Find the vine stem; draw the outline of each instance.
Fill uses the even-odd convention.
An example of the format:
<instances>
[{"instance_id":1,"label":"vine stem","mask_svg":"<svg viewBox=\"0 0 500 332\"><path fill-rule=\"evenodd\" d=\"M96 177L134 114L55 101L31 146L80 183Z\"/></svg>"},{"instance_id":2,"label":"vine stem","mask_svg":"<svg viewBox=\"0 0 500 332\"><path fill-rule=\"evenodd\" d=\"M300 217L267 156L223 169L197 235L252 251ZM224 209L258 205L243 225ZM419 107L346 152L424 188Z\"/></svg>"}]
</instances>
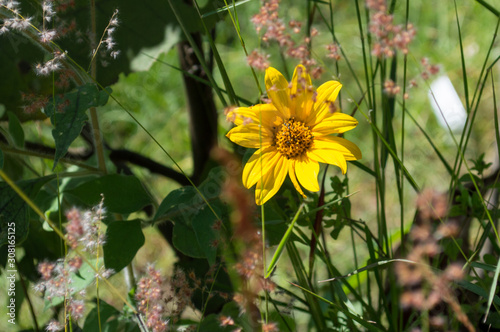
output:
<instances>
[{"instance_id":1,"label":"vine stem","mask_svg":"<svg viewBox=\"0 0 500 332\"><path fill-rule=\"evenodd\" d=\"M105 174L107 173L106 164L105 165L103 142L100 129L97 112L97 108L93 107L89 110L91 122L92 134L94 142L95 150L97 154L98 168ZM91 26L90 43L93 50L96 50L96 17L95 0L90 0L90 16ZM100 309L99 279L96 275L96 302L99 331L102 331ZM91 77L95 82L97 78L97 72L96 59L95 56L91 59ZM98 257L99 250L97 250L96 265L95 269L98 270L99 255Z\"/></svg>"},{"instance_id":2,"label":"vine stem","mask_svg":"<svg viewBox=\"0 0 500 332\"><path fill-rule=\"evenodd\" d=\"M92 134L97 154L98 166L99 169L106 174L107 172L104 156L104 150L103 141L100 128L98 119L97 110L94 106L90 110L90 117L92 130ZM96 47L96 17L95 0L90 0L91 31L91 46L94 50ZM93 57L91 61L91 78L96 82L97 74L96 57Z\"/></svg>"}]
</instances>

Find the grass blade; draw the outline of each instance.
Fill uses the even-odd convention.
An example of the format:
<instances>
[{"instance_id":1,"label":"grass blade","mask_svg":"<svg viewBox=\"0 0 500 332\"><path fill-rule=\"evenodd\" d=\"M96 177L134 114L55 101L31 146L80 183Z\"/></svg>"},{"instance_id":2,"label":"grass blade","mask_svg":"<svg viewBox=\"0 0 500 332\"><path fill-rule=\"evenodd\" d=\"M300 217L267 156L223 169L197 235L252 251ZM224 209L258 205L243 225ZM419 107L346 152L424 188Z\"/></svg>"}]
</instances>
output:
<instances>
[{"instance_id":1,"label":"grass blade","mask_svg":"<svg viewBox=\"0 0 500 332\"><path fill-rule=\"evenodd\" d=\"M281 240L275 253L272 258L269 266L266 272L265 278L269 278L269 277L273 271L283 251L288 240L288 239L292 233L294 225L303 209L305 205L306 204L302 203L299 208L288 228L286 232Z\"/></svg>"},{"instance_id":2,"label":"grass blade","mask_svg":"<svg viewBox=\"0 0 500 332\"><path fill-rule=\"evenodd\" d=\"M500 260L499 258L496 268L492 282L488 298L487 309L485 315L484 322L486 322L490 309L491 306L496 293L495 292L497 287L499 274L500 274Z\"/></svg>"}]
</instances>

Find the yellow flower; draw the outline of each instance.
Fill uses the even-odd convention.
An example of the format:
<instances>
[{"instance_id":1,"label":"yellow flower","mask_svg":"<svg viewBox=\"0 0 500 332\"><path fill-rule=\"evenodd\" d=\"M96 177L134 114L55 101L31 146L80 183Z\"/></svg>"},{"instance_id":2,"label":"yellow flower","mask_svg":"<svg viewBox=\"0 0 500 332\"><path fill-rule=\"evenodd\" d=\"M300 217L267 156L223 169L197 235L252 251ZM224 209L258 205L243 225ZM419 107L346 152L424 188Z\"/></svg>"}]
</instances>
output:
<instances>
[{"instance_id":1,"label":"yellow flower","mask_svg":"<svg viewBox=\"0 0 500 332\"><path fill-rule=\"evenodd\" d=\"M237 124L227 135L230 140L244 147L258 149L249 159L243 170L243 183L246 188L250 188L256 184L255 198L258 205L264 204L278 191L288 174L297 191L305 198L301 186L310 191L319 191L318 176L320 162L338 166L345 175L347 168L346 160L356 160L361 158L361 152L355 144L345 139L332 135L346 132L356 127L358 121L352 117L336 110L333 104L342 86L338 81L329 81L323 84L315 92L310 77L303 65L298 65L295 69L290 85L282 74L274 68L270 67L266 70L265 81L267 93L271 100L270 104L260 104L249 107L240 107L228 112L227 119Z\"/></svg>"}]
</instances>

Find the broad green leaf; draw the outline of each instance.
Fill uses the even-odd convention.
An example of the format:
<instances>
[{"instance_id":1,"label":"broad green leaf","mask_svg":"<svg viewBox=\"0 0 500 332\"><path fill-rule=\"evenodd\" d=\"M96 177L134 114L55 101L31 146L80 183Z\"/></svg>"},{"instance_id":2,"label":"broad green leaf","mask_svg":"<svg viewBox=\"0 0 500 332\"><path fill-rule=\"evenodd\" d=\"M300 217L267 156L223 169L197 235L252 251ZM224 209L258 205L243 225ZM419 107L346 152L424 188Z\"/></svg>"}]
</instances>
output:
<instances>
[{"instance_id":1,"label":"broad green leaf","mask_svg":"<svg viewBox=\"0 0 500 332\"><path fill-rule=\"evenodd\" d=\"M18 147L23 147L24 145L25 136L24 131L19 120L13 112L9 111L7 112L8 118L8 124L9 132L13 140L15 145Z\"/></svg>"},{"instance_id":2,"label":"broad green leaf","mask_svg":"<svg viewBox=\"0 0 500 332\"><path fill-rule=\"evenodd\" d=\"M161 219L168 219L177 220L177 218L181 218L185 219L187 223L191 223L188 217L187 219L182 215L188 215L193 213L205 206L206 204L204 200L195 188L187 186L170 192L161 203L155 216L155 220ZM221 186L224 182L226 177L226 170L221 167L211 169L206 179L198 188L199 191L209 203L217 199L221 191Z\"/></svg>"},{"instance_id":3,"label":"broad green leaf","mask_svg":"<svg viewBox=\"0 0 500 332\"><path fill-rule=\"evenodd\" d=\"M221 189L221 184L223 184L225 179L225 170L222 168L215 168L210 171L206 179L198 188L210 205L210 208L193 187L184 187L173 191L162 201L155 217L155 220L162 219L168 219L174 221L173 238L173 243L176 248L186 255L195 258L206 258L210 264L214 264L217 252L214 243L219 240L219 233L213 230L214 223L219 221L216 215L222 219L222 214L227 214L227 209L218 199Z\"/></svg>"},{"instance_id":4,"label":"broad green leaf","mask_svg":"<svg viewBox=\"0 0 500 332\"><path fill-rule=\"evenodd\" d=\"M55 261L64 255L64 247L62 239L54 232L48 232L43 229L41 222L30 222L30 225L28 235L26 239L22 244L25 252L24 256L18 264L18 273L31 282L36 283L40 280L40 276L35 265L39 262L46 261Z\"/></svg>"},{"instance_id":5,"label":"broad green leaf","mask_svg":"<svg viewBox=\"0 0 500 332\"><path fill-rule=\"evenodd\" d=\"M217 219L210 208L206 205L200 209L194 210L182 209L182 217L177 218L173 230L173 242L175 247L186 255L195 258L206 258L210 265L214 264L216 259L217 249L214 245L220 238L219 232L215 231L213 227ZM212 207L217 214L221 215L221 203L212 202Z\"/></svg>"},{"instance_id":6,"label":"broad green leaf","mask_svg":"<svg viewBox=\"0 0 500 332\"><path fill-rule=\"evenodd\" d=\"M50 101L45 109L45 113L49 117L54 127L52 131L52 135L55 141L55 153L53 170L57 166L58 160L64 156L72 142L78 137L85 123L88 119L86 112L89 108L105 105L109 97L108 92L99 90L95 84L86 84L62 96L56 96L54 100Z\"/></svg>"},{"instance_id":7,"label":"broad green leaf","mask_svg":"<svg viewBox=\"0 0 500 332\"><path fill-rule=\"evenodd\" d=\"M215 241L219 240L220 236L218 232L213 229L214 224L217 220L215 219L212 211L206 206L196 214L192 221L192 227L196 236L196 239L199 245L204 251L204 257L206 257L210 265L214 265L216 259L217 249L215 245L214 247ZM213 209L220 215L219 209L214 204ZM175 233L175 226L174 231Z\"/></svg>"},{"instance_id":8,"label":"broad green leaf","mask_svg":"<svg viewBox=\"0 0 500 332\"><path fill-rule=\"evenodd\" d=\"M65 192L77 197L82 202L89 206L97 205L101 199L101 193L104 197L104 205L109 212L127 214L138 211L145 206L151 203L151 199L144 189L141 183L136 177L114 174L92 179L74 188L68 190Z\"/></svg>"},{"instance_id":9,"label":"broad green leaf","mask_svg":"<svg viewBox=\"0 0 500 332\"><path fill-rule=\"evenodd\" d=\"M178 206L183 203L188 202L196 195L196 190L192 187L183 187L170 192L163 200L158 208L154 219L157 220L161 217L174 218L181 213L179 210Z\"/></svg>"},{"instance_id":10,"label":"broad green leaf","mask_svg":"<svg viewBox=\"0 0 500 332\"><path fill-rule=\"evenodd\" d=\"M83 328L83 332L90 332L99 331L99 326L101 327L101 332L113 332L117 330L118 324L118 319L109 319L114 316L119 317L120 312L112 306L103 300L99 300L99 316L98 313L97 306L92 309L85 318L85 322ZM100 326L99 324L99 318L101 323Z\"/></svg>"},{"instance_id":11,"label":"broad green leaf","mask_svg":"<svg viewBox=\"0 0 500 332\"><path fill-rule=\"evenodd\" d=\"M493 268L494 270L497 263L497 257L491 254L484 254L483 256L483 260L485 263L490 265L494 267Z\"/></svg>"},{"instance_id":12,"label":"broad green leaf","mask_svg":"<svg viewBox=\"0 0 500 332\"><path fill-rule=\"evenodd\" d=\"M21 197L5 182L0 182L0 247L7 243L10 228L12 229L13 223L15 228L14 232L15 236L16 245L18 245L27 237L29 226L29 207ZM16 184L30 199L34 199L41 187L54 177L52 175L31 180L25 180L16 182Z\"/></svg>"},{"instance_id":13,"label":"broad green leaf","mask_svg":"<svg viewBox=\"0 0 500 332\"><path fill-rule=\"evenodd\" d=\"M184 254L190 257L197 258L205 258L204 248L200 247L197 241L196 235L193 229L185 224L181 222L175 224L173 231L173 245L180 251Z\"/></svg>"},{"instance_id":14,"label":"broad green leaf","mask_svg":"<svg viewBox=\"0 0 500 332\"><path fill-rule=\"evenodd\" d=\"M134 220L118 220L111 222L108 226L106 233L106 240L103 246L104 256L104 263L107 269L112 269L116 272L120 271L130 263L135 256L137 252L145 243L145 238L141 226L141 222L138 218Z\"/></svg>"},{"instance_id":15,"label":"broad green leaf","mask_svg":"<svg viewBox=\"0 0 500 332\"><path fill-rule=\"evenodd\" d=\"M2 169L7 176L13 181L19 181L24 179L24 174L25 164L21 163L20 159L13 155L14 154L9 154L5 153L4 156L4 163Z\"/></svg>"}]
</instances>

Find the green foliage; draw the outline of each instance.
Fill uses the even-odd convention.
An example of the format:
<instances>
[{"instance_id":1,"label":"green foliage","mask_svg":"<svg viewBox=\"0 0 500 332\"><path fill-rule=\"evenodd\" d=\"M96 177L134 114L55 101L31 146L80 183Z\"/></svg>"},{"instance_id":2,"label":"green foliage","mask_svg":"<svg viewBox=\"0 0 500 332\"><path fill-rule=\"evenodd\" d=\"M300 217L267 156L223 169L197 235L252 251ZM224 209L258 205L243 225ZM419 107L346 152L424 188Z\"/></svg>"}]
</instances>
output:
<instances>
[{"instance_id":1,"label":"green foliage","mask_svg":"<svg viewBox=\"0 0 500 332\"><path fill-rule=\"evenodd\" d=\"M108 224L105 243L103 246L104 258L104 263L106 268L111 269L118 272L131 263L137 252L145 243L145 238L142 232L141 225L141 220L137 219L132 220L116 220Z\"/></svg>"},{"instance_id":2,"label":"green foliage","mask_svg":"<svg viewBox=\"0 0 500 332\"><path fill-rule=\"evenodd\" d=\"M107 332L112 332L117 330L118 324L117 316L119 316L120 312L112 306L102 300L99 300L99 309L95 307L90 311L86 317L85 322L83 326L83 331L86 332L100 331Z\"/></svg>"},{"instance_id":3,"label":"green foliage","mask_svg":"<svg viewBox=\"0 0 500 332\"><path fill-rule=\"evenodd\" d=\"M96 20L97 40L105 36L104 32L114 11L118 8L119 12L120 29L114 34L114 38L121 52L120 56L111 63L107 60L97 61L97 80L103 87L116 82L120 73L128 74L131 70L131 61L144 50L149 49L163 42L168 36L167 31L180 29L178 23L167 2L163 1L152 1L146 7L133 1L110 0L112 1L96 1L97 11ZM53 82L51 77L37 76L35 72L35 64L50 60L50 49L35 39L31 39L25 35L14 36L9 34L1 34L0 41L2 48L0 55L0 70L7 79L0 81L0 100L7 110L13 111L24 121L32 119L40 119L44 117L41 112L30 114L19 111L24 103L21 92L27 95L32 94L51 96L53 89ZM68 33L57 40L60 49L68 52L74 62L85 69L89 68L90 60L89 54L93 51L86 36L78 37L80 31L91 31L91 23L89 19L90 10L89 1L76 1L76 6L70 6L62 13L58 13L59 23L69 26L74 22L78 31L68 29ZM203 29L200 21L192 18L198 16L196 9L180 1L177 5L181 16L189 32L194 33ZM220 3L216 0L209 0L201 10L202 13L214 10ZM34 14L40 8L26 0L22 0L22 8ZM205 20L205 24L211 29L216 22L222 19L224 15L212 15ZM38 35L34 29L33 34Z\"/></svg>"},{"instance_id":4,"label":"green foliage","mask_svg":"<svg viewBox=\"0 0 500 332\"><path fill-rule=\"evenodd\" d=\"M138 332L154 329L146 326L156 315L169 324L166 330L229 331L357 331L464 330L466 319L479 330L500 328L498 280L500 273L498 167L494 161L500 150L500 129L497 112L497 37L500 24L498 10L486 1L387 1L382 16L373 16L375 1L280 1L279 10L262 20L253 15L274 9L258 1L225 1L217 0L140 2L124 0L77 1L44 22L40 2L21 0L20 17L3 2L0 12L0 34L0 134L0 265L7 267L7 228L15 223L17 330L44 330L51 319L72 320L65 330ZM256 149L232 147L224 136L230 126L223 121L225 107L265 102L264 72L248 66L244 58L254 49L290 79L293 67L301 61L324 76L312 81L315 87L333 78L344 84L335 106L358 119L358 128L343 135L360 146L364 159L350 163L346 176L334 166L320 169L321 191L302 198L288 178L277 195L260 209L254 204L253 191L240 186L242 169ZM441 73L449 77L466 109L467 126L453 133L437 125L427 99L434 79L428 64L439 64ZM391 47L395 53L376 55L383 39L410 28L410 23L419 31L409 49ZM66 293L66 298L39 292L43 262L57 262L57 273L48 274ZM65 51L55 71L39 76L36 69ZM76 298L85 301L84 316L75 320L70 308ZM284 43L266 35L266 26L254 34L255 23L271 24ZM235 154L196 149L209 140ZM40 41L40 30L56 29L59 37L48 43ZM71 273L69 260L79 255L91 260ZM106 244L89 254L86 250L105 231ZM211 126L219 136L210 138L191 128ZM111 33L119 56L114 60L106 44ZM117 8L119 25L110 32L108 23ZM95 282L104 267L117 273ZM201 121L215 103L212 124ZM334 41L340 60L328 58ZM424 301L438 297L441 302L429 307ZM27 202L33 203L44 215L34 214ZM14 190L8 181L14 181L25 196ZM144 290L146 305L135 295ZM1 320L0 331L12 327ZM76 27L63 33L73 19ZM11 27L24 21L27 29ZM391 93L389 78L397 88ZM387 36L376 30L388 28Z\"/></svg>"},{"instance_id":5,"label":"green foliage","mask_svg":"<svg viewBox=\"0 0 500 332\"><path fill-rule=\"evenodd\" d=\"M484 153L483 153L475 160L470 160L472 161L474 165L471 169L476 171L479 177L482 177L485 170L486 170L494 163L486 163L484 160Z\"/></svg>"},{"instance_id":6,"label":"green foliage","mask_svg":"<svg viewBox=\"0 0 500 332\"><path fill-rule=\"evenodd\" d=\"M67 297L77 294L92 284L96 281L96 276L95 269L99 270L103 263L103 259L99 258L98 260L94 259L90 259L88 264L84 261L79 269L75 272L70 272L69 276L67 276L71 281L71 288L65 289ZM49 298L45 298L45 307L51 307L56 306L60 304L65 300L65 296L59 296L57 297Z\"/></svg>"},{"instance_id":7,"label":"green foliage","mask_svg":"<svg viewBox=\"0 0 500 332\"><path fill-rule=\"evenodd\" d=\"M227 215L227 209L224 205L218 198L221 191L221 186L226 176L224 168L214 168L210 172L204 182L198 187L198 191L191 187L184 187L170 192L160 205L155 216L155 220L164 219L172 220L174 222L173 235L173 243L175 247L185 255L196 258L206 258L211 266L215 263L217 252L216 245L220 238L220 232L215 229L223 227L221 218ZM205 200L210 204L206 204Z\"/></svg>"},{"instance_id":8,"label":"green foliage","mask_svg":"<svg viewBox=\"0 0 500 332\"><path fill-rule=\"evenodd\" d=\"M91 179L73 188L66 190L66 192L74 196L88 206L93 206L99 203L103 196L106 202L105 206L108 211L112 213L118 213L127 214L138 211L151 203L151 198L144 189L141 183L136 177L115 174L111 174L100 177Z\"/></svg>"},{"instance_id":9,"label":"green foliage","mask_svg":"<svg viewBox=\"0 0 500 332\"><path fill-rule=\"evenodd\" d=\"M5 182L0 182L0 247L6 244L8 235L8 229L13 227L8 225L14 222L15 232L16 244L20 244L27 238L30 222L29 213L30 209L28 205L14 190L10 185ZM25 194L29 198L34 199L38 192L44 184L51 180L54 176L47 176L31 180L24 180L16 182L16 184Z\"/></svg>"},{"instance_id":10,"label":"green foliage","mask_svg":"<svg viewBox=\"0 0 500 332\"><path fill-rule=\"evenodd\" d=\"M7 114L9 122L9 132L15 145L18 147L23 147L24 145L25 135L23 129L19 120L16 115L12 112L8 110Z\"/></svg>"},{"instance_id":11,"label":"green foliage","mask_svg":"<svg viewBox=\"0 0 500 332\"><path fill-rule=\"evenodd\" d=\"M101 106L106 104L111 90L105 91L99 91L96 85L90 83L79 87L75 90L67 93L63 96L58 96L53 100L49 102L45 110L46 115L49 117L54 127L52 131L52 135L54 139L56 151L55 152L53 169L55 169L60 158L64 156L72 142L78 137L85 123L88 119L86 112L89 108L94 107Z\"/></svg>"}]
</instances>

